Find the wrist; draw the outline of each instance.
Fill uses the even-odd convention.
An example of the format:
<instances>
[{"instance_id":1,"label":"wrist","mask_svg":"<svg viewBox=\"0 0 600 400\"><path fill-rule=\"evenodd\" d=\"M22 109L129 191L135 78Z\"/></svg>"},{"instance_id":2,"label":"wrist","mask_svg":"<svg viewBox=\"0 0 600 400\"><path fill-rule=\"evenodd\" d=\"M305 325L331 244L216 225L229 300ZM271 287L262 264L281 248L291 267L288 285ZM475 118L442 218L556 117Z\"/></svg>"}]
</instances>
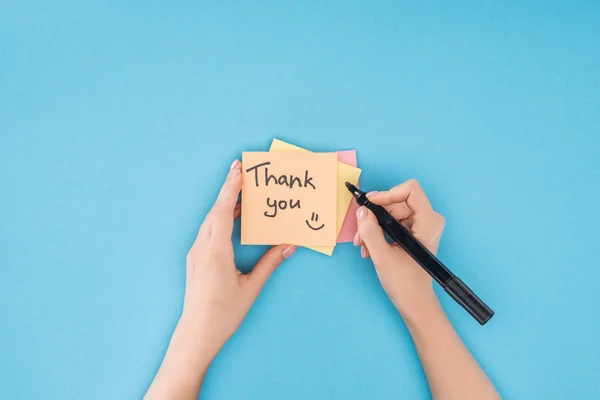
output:
<instances>
[{"instance_id":1,"label":"wrist","mask_svg":"<svg viewBox=\"0 0 600 400\"><path fill-rule=\"evenodd\" d=\"M182 318L177 325L170 341L161 369L167 369L170 373L174 373L181 376L182 378L189 377L194 380L196 376L202 376L208 369L218 351L209 341L204 338L205 334L195 325L192 322Z\"/></svg>"},{"instance_id":2,"label":"wrist","mask_svg":"<svg viewBox=\"0 0 600 400\"><path fill-rule=\"evenodd\" d=\"M184 315L181 316L174 333L169 348L174 347L183 349L187 353L188 357L193 358L196 364L200 367L205 366L207 369L220 350L222 346L216 339L210 328L206 328L203 324L199 323L197 319L193 318L189 318Z\"/></svg>"},{"instance_id":3,"label":"wrist","mask_svg":"<svg viewBox=\"0 0 600 400\"><path fill-rule=\"evenodd\" d=\"M432 287L431 291L422 292L410 299L410 302L406 302L395 304L396 308L407 325L409 329L418 327L434 319L439 318L440 315L444 315L444 312Z\"/></svg>"}]
</instances>

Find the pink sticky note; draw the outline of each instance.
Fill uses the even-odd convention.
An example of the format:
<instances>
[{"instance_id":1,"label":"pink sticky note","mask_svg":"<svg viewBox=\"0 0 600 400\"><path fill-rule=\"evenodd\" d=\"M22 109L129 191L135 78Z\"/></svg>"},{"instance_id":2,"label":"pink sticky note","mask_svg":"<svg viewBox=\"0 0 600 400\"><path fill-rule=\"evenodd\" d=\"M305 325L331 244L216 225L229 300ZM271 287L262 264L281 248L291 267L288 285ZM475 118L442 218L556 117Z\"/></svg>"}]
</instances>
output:
<instances>
[{"instance_id":1,"label":"pink sticky note","mask_svg":"<svg viewBox=\"0 0 600 400\"><path fill-rule=\"evenodd\" d=\"M352 199L339 234L337 239L337 243L352 242L357 229L356 212L359 206L354 199ZM353 166L357 167L357 161L356 150L337 151L338 161Z\"/></svg>"}]
</instances>

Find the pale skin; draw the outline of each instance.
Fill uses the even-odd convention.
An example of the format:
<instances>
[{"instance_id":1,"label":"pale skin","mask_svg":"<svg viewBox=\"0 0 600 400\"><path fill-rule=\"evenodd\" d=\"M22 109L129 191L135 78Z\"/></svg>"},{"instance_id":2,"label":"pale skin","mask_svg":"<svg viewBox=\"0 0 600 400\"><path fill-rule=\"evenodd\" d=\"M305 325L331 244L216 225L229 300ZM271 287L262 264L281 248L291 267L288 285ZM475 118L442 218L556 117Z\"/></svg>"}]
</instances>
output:
<instances>
[{"instance_id":1,"label":"pale skin","mask_svg":"<svg viewBox=\"0 0 600 400\"><path fill-rule=\"evenodd\" d=\"M357 212L358 230L353 243L361 248L361 255L372 259L379 279L388 296L407 325L425 372L433 399L450 400L477 400L500 399L496 389L463 343L446 316L433 290L431 277L405 252L397 244L388 244L373 213L362 206ZM445 221L442 215L434 211L427 197L416 180L409 180L385 192L372 192L368 194L370 202L383 206L399 221L424 245L433 253L437 252Z\"/></svg>"},{"instance_id":2,"label":"pale skin","mask_svg":"<svg viewBox=\"0 0 600 400\"><path fill-rule=\"evenodd\" d=\"M243 274L235 267L232 240L233 222L241 214L237 199L242 187L241 164L236 160L232 165L217 200L202 225L195 241L187 256L186 285L183 312L172 337L162 364L145 397L149 400L175 399L180 400L197 399L206 373L211 363L222 347L239 327L266 282L277 267L294 253L296 247L289 245L275 246L266 252L249 274ZM431 278L400 248L387 242L373 214L362 206L357 212L358 228L354 244L360 247L362 256L371 258L382 286L408 327L427 377L433 399L483 400L500 398L493 385L461 340L447 318L433 290ZM434 211L416 180L409 180L386 192L373 192L369 194L370 201L383 206L404 225L432 252L436 253L444 226L444 218Z\"/></svg>"}]
</instances>

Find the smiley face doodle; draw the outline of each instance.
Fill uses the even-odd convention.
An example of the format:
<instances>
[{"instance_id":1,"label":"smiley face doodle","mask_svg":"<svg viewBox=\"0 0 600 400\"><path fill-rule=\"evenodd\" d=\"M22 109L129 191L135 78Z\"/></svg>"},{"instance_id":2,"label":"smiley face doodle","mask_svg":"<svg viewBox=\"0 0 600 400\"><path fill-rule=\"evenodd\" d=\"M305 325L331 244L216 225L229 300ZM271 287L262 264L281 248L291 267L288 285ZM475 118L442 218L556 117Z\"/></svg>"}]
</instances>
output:
<instances>
[{"instance_id":1,"label":"smiley face doodle","mask_svg":"<svg viewBox=\"0 0 600 400\"><path fill-rule=\"evenodd\" d=\"M313 230L317 231L321 229L325 226L325 224L321 224L321 225L317 227L313 227L309 221L307 220L305 220L306 223L309 228ZM319 223L318 222L318 214L316 214L313 212L311 216L311 222Z\"/></svg>"}]
</instances>

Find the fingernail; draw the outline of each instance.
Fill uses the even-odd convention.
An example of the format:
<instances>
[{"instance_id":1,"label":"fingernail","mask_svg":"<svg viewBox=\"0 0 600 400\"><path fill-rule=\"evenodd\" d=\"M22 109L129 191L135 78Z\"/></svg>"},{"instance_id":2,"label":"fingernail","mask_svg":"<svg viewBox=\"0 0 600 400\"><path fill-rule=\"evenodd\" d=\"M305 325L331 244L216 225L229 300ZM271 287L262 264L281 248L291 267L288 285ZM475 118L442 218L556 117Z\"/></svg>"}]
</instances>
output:
<instances>
[{"instance_id":1,"label":"fingernail","mask_svg":"<svg viewBox=\"0 0 600 400\"><path fill-rule=\"evenodd\" d=\"M379 193L378 191L373 191L369 192L365 195L369 198L369 197L373 197Z\"/></svg>"},{"instance_id":2,"label":"fingernail","mask_svg":"<svg viewBox=\"0 0 600 400\"><path fill-rule=\"evenodd\" d=\"M292 245L288 246L287 246L283 249L282 254L285 259L289 258L295 251L296 247Z\"/></svg>"},{"instance_id":3,"label":"fingernail","mask_svg":"<svg viewBox=\"0 0 600 400\"><path fill-rule=\"evenodd\" d=\"M234 170L240 163L238 159L234 160L230 167L230 171Z\"/></svg>"},{"instance_id":4,"label":"fingernail","mask_svg":"<svg viewBox=\"0 0 600 400\"><path fill-rule=\"evenodd\" d=\"M366 208L363 206L361 206L357 211L357 219L361 220L362 219L366 216L368 212Z\"/></svg>"},{"instance_id":5,"label":"fingernail","mask_svg":"<svg viewBox=\"0 0 600 400\"><path fill-rule=\"evenodd\" d=\"M241 206L241 202L238 202L237 204L236 202L235 209L239 209Z\"/></svg>"},{"instance_id":6,"label":"fingernail","mask_svg":"<svg viewBox=\"0 0 600 400\"><path fill-rule=\"evenodd\" d=\"M354 246L357 246L359 241L359 233L357 232L354 236L353 242Z\"/></svg>"}]
</instances>

